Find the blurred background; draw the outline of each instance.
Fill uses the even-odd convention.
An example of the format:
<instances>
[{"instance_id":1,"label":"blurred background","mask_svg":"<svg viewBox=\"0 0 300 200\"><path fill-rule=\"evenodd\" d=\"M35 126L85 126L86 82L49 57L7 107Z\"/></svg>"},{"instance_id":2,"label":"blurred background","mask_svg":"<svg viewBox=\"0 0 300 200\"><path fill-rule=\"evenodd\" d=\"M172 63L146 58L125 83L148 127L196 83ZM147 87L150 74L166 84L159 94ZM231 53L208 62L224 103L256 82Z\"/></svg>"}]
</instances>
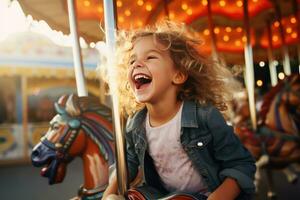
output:
<instances>
[{"instance_id":1,"label":"blurred background","mask_svg":"<svg viewBox=\"0 0 300 200\"><path fill-rule=\"evenodd\" d=\"M30 160L31 151L49 127L49 122L55 114L54 103L63 94L76 93L76 87L72 54L72 40L70 36L67 4L67 0L0 0L0 180L0 199L6 200L17 199L31 200L66 199L76 196L77 190L83 181L82 166L79 158L70 164L66 178L63 183L50 186L45 179L40 176L40 169L32 167ZM245 61L249 55L245 49L249 43L252 53L251 58L253 71L255 103L258 112L264 95L290 74L299 74L300 70L300 13L300 0L132 0L115 0L116 22L118 29L140 28L166 18L170 20L184 23L197 31L195 36L204 40L200 50L206 54L228 66L245 88L246 66ZM98 97L100 102L109 106L109 97L106 92L108 86L97 77L96 67L100 65L100 58L104 48L104 36L103 2L99 0L75 0L79 34L86 80L89 96ZM300 174L296 169L293 173L294 179L289 182L287 176L279 170L274 170L274 189L279 200L300 200L300 185L296 177ZM267 177L263 174L259 190L255 200L267 199ZM237 114L237 106L232 107L232 121ZM248 103L246 93L236 95ZM247 5L249 20L245 19L245 4Z\"/></svg>"}]
</instances>

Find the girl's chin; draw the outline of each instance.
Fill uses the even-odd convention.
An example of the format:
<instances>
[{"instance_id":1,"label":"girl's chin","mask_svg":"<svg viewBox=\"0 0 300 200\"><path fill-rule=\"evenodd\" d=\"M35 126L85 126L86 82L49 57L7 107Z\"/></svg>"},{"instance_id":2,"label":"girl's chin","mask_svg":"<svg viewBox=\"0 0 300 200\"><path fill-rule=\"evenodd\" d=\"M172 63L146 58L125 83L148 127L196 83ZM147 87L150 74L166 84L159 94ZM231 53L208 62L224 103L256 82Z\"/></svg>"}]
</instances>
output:
<instances>
[{"instance_id":1,"label":"girl's chin","mask_svg":"<svg viewBox=\"0 0 300 200\"><path fill-rule=\"evenodd\" d=\"M144 95L140 95L136 94L135 97L136 101L140 103L146 103L150 101L152 99L147 95L148 96Z\"/></svg>"}]
</instances>

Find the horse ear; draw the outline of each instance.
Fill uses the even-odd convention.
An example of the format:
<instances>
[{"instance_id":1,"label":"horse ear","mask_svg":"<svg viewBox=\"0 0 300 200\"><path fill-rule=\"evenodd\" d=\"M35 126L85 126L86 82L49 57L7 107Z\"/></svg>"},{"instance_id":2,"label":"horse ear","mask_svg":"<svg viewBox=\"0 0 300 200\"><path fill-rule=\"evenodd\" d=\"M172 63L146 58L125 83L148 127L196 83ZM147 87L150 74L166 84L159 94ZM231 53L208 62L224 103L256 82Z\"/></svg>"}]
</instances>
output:
<instances>
[{"instance_id":1,"label":"horse ear","mask_svg":"<svg viewBox=\"0 0 300 200\"><path fill-rule=\"evenodd\" d=\"M65 106L66 104L67 98L68 100L68 95L63 95L58 99L57 103L62 106Z\"/></svg>"},{"instance_id":2,"label":"horse ear","mask_svg":"<svg viewBox=\"0 0 300 200\"><path fill-rule=\"evenodd\" d=\"M67 111L63 108L64 107L59 104L60 103L55 102L54 106L56 113L60 114L61 115L65 114L66 112Z\"/></svg>"},{"instance_id":3,"label":"horse ear","mask_svg":"<svg viewBox=\"0 0 300 200\"><path fill-rule=\"evenodd\" d=\"M79 105L79 99L77 95L71 94L68 98L66 104L66 110L70 116L77 116L81 114L81 111Z\"/></svg>"}]
</instances>

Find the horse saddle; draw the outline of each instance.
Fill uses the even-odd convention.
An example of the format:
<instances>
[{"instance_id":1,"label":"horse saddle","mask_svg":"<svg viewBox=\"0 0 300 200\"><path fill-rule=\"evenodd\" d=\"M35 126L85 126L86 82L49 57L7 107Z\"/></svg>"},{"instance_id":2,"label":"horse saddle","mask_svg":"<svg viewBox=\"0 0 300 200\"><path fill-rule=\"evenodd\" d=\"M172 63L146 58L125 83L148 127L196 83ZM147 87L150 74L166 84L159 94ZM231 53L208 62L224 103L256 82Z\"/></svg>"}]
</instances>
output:
<instances>
[{"instance_id":1,"label":"horse saddle","mask_svg":"<svg viewBox=\"0 0 300 200\"><path fill-rule=\"evenodd\" d=\"M150 186L142 186L140 187L127 190L126 199L131 200L205 200L208 198L204 195L198 194L191 194L180 192L173 192L166 195L161 193L156 189Z\"/></svg>"}]
</instances>

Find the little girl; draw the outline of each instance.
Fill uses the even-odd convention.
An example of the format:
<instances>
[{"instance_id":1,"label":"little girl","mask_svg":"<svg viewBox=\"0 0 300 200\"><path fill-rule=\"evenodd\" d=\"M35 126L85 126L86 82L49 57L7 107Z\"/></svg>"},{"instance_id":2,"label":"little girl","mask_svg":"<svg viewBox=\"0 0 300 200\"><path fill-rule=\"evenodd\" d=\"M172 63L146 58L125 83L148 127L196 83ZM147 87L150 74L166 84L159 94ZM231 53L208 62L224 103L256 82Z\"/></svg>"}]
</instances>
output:
<instances>
[{"instance_id":1,"label":"little girl","mask_svg":"<svg viewBox=\"0 0 300 200\"><path fill-rule=\"evenodd\" d=\"M256 169L253 159L233 132L233 128L227 125L220 111L225 111L235 85L230 72L225 68L211 61L199 52L199 42L193 38L184 26L165 21L157 26L120 35L119 48L123 54L119 61L120 75L126 70L127 80L120 79L120 96L126 111L131 116L128 120L126 131L127 161L129 178L130 182L135 178L139 169L143 172L144 183L155 188L163 193L180 192L205 195L211 200L250 199L254 191L253 177ZM110 183L105 192L103 199L106 199L108 195L117 193L117 182L116 177L112 177Z\"/></svg>"}]
</instances>

